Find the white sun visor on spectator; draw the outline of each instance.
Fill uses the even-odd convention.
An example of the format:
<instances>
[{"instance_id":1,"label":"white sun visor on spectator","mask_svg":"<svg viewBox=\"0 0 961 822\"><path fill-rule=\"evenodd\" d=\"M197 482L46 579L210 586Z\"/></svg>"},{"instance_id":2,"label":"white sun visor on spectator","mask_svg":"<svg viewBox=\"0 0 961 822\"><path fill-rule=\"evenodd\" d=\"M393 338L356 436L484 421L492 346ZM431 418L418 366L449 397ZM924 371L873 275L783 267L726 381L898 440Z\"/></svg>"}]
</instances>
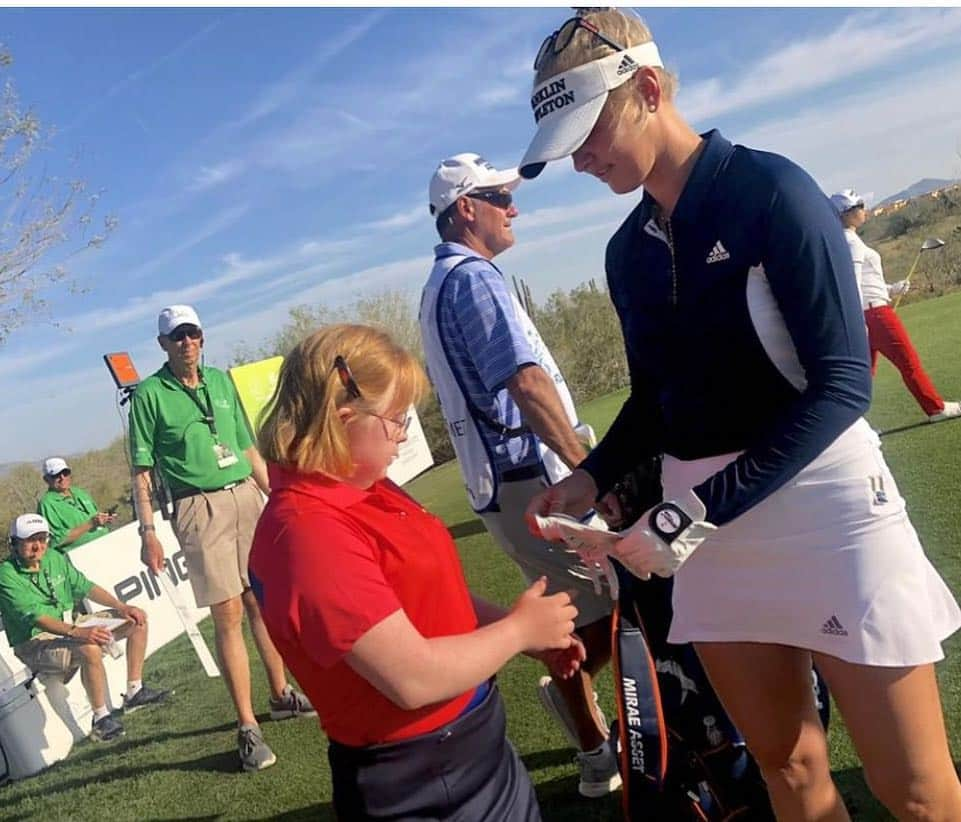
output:
<instances>
[{"instance_id":1,"label":"white sun visor on spectator","mask_svg":"<svg viewBox=\"0 0 961 822\"><path fill-rule=\"evenodd\" d=\"M662 63L655 43L651 41L576 67L547 79L534 89L531 100L537 131L519 166L520 175L528 180L536 177L543 169L547 162L569 156L584 143L594 126L607 99L608 92L622 85L642 66L662 67Z\"/></svg>"}]
</instances>

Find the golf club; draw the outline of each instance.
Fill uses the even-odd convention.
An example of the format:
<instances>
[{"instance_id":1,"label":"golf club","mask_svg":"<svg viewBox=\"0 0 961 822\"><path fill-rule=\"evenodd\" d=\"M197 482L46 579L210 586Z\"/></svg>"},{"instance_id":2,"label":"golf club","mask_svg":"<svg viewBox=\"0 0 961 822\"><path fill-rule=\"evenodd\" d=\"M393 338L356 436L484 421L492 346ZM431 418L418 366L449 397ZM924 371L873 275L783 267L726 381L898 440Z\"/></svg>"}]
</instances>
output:
<instances>
[{"instance_id":1,"label":"golf club","mask_svg":"<svg viewBox=\"0 0 961 822\"><path fill-rule=\"evenodd\" d=\"M924 240L912 265L904 281L906 287L910 282L911 278L917 266L923 252L939 248L945 245L944 241L938 238L929 238ZM897 310L899 304L905 293L906 289L895 297L892 309Z\"/></svg>"},{"instance_id":2,"label":"golf club","mask_svg":"<svg viewBox=\"0 0 961 822\"><path fill-rule=\"evenodd\" d=\"M947 418L935 421L925 420L900 426L877 432L879 437L884 437L888 435L894 434L925 427L929 427L954 420L959 420L961 417L947 417Z\"/></svg>"}]
</instances>

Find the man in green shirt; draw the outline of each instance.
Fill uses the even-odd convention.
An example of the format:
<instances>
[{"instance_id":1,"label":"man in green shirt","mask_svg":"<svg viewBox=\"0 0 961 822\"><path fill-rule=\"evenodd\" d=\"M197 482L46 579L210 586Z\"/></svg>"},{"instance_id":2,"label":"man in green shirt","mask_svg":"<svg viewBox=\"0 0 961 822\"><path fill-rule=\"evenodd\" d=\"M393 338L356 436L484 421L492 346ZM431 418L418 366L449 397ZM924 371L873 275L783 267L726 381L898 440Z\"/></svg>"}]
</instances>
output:
<instances>
[{"instance_id":1,"label":"man in green shirt","mask_svg":"<svg viewBox=\"0 0 961 822\"><path fill-rule=\"evenodd\" d=\"M51 547L63 552L69 551L108 533L107 525L116 521L116 513L100 511L89 493L81 488L72 486L72 472L66 461L59 457L51 457L43 461L42 470L48 489L39 502L38 513L46 519L51 529Z\"/></svg>"},{"instance_id":2,"label":"man in green shirt","mask_svg":"<svg viewBox=\"0 0 961 822\"><path fill-rule=\"evenodd\" d=\"M35 674L57 676L66 684L79 669L93 713L91 737L99 741L108 741L124 734L123 725L111 715L106 705L107 689L102 654L118 639L127 638L127 690L123 701L124 713L165 700L169 692L151 688L142 682L142 672L147 640L147 616L141 609L123 603L87 578L59 551L48 551L50 526L40 514L22 514L10 526L11 555L0 564L0 612L8 641L17 657ZM71 615L75 602L83 597L112 610L94 615L84 615L74 625ZM107 617L126 621L111 630L99 623Z\"/></svg>"},{"instance_id":3,"label":"man in green shirt","mask_svg":"<svg viewBox=\"0 0 961 822\"><path fill-rule=\"evenodd\" d=\"M143 562L158 575L164 568L164 552L154 529L150 470L156 468L169 486L174 503L172 525L185 557L190 582L199 607L209 606L214 623L216 647L226 684L238 715L238 749L244 771L258 771L275 763L276 757L264 740L252 707L249 662L242 627L245 612L266 671L270 692L271 719L317 715L307 698L288 685L282 659L271 641L250 586L247 565L254 532L269 486L265 463L254 446L235 389L224 371L202 365L203 331L199 317L191 306L175 305L162 309L158 319L158 342L168 361L137 387L130 407L130 439L134 500L140 525Z\"/></svg>"}]
</instances>

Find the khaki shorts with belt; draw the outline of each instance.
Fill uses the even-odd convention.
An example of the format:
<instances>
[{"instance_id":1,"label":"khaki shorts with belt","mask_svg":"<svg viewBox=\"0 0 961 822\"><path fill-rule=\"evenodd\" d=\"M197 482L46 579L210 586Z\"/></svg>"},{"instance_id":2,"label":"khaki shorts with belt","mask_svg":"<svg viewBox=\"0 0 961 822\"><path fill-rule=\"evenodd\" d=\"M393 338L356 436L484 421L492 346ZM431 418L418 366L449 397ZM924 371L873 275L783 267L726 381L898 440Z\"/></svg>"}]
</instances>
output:
<instances>
[{"instance_id":1,"label":"khaki shorts with belt","mask_svg":"<svg viewBox=\"0 0 961 822\"><path fill-rule=\"evenodd\" d=\"M234 485L216 491L198 491L175 500L172 525L184 554L190 581L198 607L202 607L225 601L240 595L250 586L248 574L248 560L255 528L264 504L263 496L251 477Z\"/></svg>"}]
</instances>

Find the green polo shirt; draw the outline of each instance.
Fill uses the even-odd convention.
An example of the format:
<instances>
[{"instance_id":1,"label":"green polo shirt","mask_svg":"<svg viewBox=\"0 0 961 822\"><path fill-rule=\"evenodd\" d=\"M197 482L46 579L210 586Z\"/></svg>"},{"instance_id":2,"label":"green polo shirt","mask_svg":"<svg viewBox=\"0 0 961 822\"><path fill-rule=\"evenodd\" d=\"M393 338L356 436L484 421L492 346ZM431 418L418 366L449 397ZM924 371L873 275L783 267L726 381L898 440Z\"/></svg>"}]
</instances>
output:
<instances>
[{"instance_id":1,"label":"green polo shirt","mask_svg":"<svg viewBox=\"0 0 961 822\"><path fill-rule=\"evenodd\" d=\"M77 570L66 556L57 551L48 549L41 560L39 571L31 572L24 569L13 554L0 564L0 611L9 644L15 646L26 641L42 631L36 625L36 620L43 615L62 620L64 612L72 610L75 602L88 594L94 584Z\"/></svg>"},{"instance_id":2,"label":"green polo shirt","mask_svg":"<svg viewBox=\"0 0 961 822\"><path fill-rule=\"evenodd\" d=\"M99 526L83 534L68 545L63 545L63 540L72 529L85 522L90 521L98 511L96 504L88 492L81 488L73 487L69 496L52 489L48 490L41 498L38 505L38 513L45 517L50 526L51 547L64 552L70 551L84 544L107 534L110 530L105 526Z\"/></svg>"},{"instance_id":3,"label":"green polo shirt","mask_svg":"<svg viewBox=\"0 0 961 822\"><path fill-rule=\"evenodd\" d=\"M191 489L213 490L242 480L251 475L253 467L242 452L253 445L235 388L225 373L213 367L201 367L201 384L194 392L182 385L166 364L137 387L129 413L130 445L133 466L141 467L159 466L172 492ZM214 446L218 440L236 455L238 462L226 468L219 468ZM204 419L208 406L212 410L217 432L217 439Z\"/></svg>"}]
</instances>

